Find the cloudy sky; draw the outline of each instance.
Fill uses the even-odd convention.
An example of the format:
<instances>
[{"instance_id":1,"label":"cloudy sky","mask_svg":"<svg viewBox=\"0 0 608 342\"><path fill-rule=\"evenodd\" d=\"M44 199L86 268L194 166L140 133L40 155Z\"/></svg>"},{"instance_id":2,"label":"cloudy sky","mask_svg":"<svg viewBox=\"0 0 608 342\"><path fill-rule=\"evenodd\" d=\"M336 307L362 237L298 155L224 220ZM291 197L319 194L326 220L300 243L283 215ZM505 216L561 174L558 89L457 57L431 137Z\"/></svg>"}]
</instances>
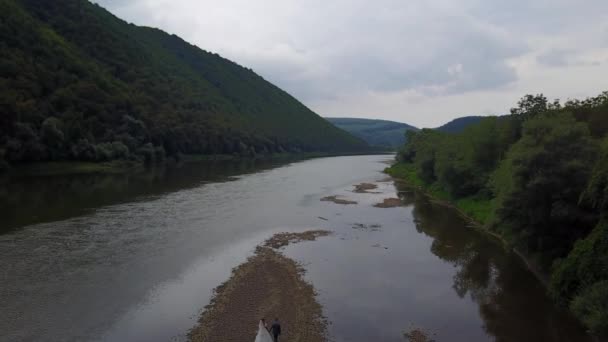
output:
<instances>
[{"instance_id":1,"label":"cloudy sky","mask_svg":"<svg viewBox=\"0 0 608 342\"><path fill-rule=\"evenodd\" d=\"M596 95L608 89L608 0L602 0L347 0L213 0L95 0L122 19L141 25L157 27L179 36L203 49L214 52L250 68L293 95L322 116L379 118L404 122L420 127L436 127L456 117L467 115L488 115L505 113L524 94L541 92L551 99L577 98Z\"/></svg>"}]
</instances>

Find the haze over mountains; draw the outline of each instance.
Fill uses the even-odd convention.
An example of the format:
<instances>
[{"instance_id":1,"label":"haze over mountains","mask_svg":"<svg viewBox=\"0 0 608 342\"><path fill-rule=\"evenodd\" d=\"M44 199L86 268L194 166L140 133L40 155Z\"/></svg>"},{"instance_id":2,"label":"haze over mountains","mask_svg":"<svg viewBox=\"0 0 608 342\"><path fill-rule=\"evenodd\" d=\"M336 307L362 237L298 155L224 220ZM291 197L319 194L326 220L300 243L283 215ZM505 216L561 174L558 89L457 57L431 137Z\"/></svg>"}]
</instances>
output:
<instances>
[{"instance_id":1,"label":"haze over mountains","mask_svg":"<svg viewBox=\"0 0 608 342\"><path fill-rule=\"evenodd\" d=\"M419 130L416 127L403 123L385 120L353 118L331 118L325 118L338 127L364 140L370 145L375 146L393 148L397 148L401 146L405 143L405 132L408 130Z\"/></svg>"},{"instance_id":2,"label":"haze over mountains","mask_svg":"<svg viewBox=\"0 0 608 342\"><path fill-rule=\"evenodd\" d=\"M71 0L44 1L39 0L0 0L0 111L0 164L52 160L102 161L116 159L156 159L183 154L235 154L248 156L268 153L317 151L336 152L363 151L369 148L365 142L333 126L288 94L248 69L219 56L205 51L161 30L129 24L89 1Z\"/></svg>"},{"instance_id":3,"label":"haze over mountains","mask_svg":"<svg viewBox=\"0 0 608 342\"><path fill-rule=\"evenodd\" d=\"M355 118L334 118L328 117L326 119L338 127L364 140L369 144L373 146L397 149L403 145L406 141L405 132L408 130L416 131L420 129L409 124L386 120ZM466 116L454 119L434 129L445 133L459 133L468 127L477 123L483 119L483 116Z\"/></svg>"}]
</instances>

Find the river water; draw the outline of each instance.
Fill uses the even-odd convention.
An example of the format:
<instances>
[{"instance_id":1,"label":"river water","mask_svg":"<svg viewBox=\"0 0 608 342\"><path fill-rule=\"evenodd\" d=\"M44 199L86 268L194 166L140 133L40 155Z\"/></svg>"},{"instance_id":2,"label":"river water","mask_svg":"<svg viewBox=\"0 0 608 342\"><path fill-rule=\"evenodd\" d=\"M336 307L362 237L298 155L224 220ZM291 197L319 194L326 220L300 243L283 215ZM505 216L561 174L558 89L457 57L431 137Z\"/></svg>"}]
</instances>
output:
<instances>
[{"instance_id":1,"label":"river water","mask_svg":"<svg viewBox=\"0 0 608 342\"><path fill-rule=\"evenodd\" d=\"M540 284L518 258L487 237L472 230L456 212L434 203L413 189L389 179L380 172L392 156L348 156L295 161L239 161L192 163L181 167L119 175L95 175L32 177L12 177L0 185L0 312L0 341L182 341L210 299L213 289L229 277L231 269L252 254L255 246L276 232L324 229L333 231L332 236L288 246L283 253L301 262L307 270L306 277L316 288L330 324L328 329L334 341L404 341L403 332L416 327L431 333L436 341L588 341L584 331L569 315L553 306ZM352 206L319 201L323 196L340 195L359 203ZM379 208L372 206L385 198L398 196L404 205L394 208ZM369 182L379 186L370 193L352 193L354 183Z\"/></svg>"}]
</instances>

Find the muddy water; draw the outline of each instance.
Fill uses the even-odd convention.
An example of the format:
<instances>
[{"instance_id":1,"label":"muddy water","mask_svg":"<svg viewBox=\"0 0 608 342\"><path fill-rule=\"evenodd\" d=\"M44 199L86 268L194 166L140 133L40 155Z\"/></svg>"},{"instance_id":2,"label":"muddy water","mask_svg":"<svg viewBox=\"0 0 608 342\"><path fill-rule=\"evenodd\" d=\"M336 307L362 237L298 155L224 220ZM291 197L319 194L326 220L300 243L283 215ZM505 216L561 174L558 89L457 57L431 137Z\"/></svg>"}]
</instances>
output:
<instances>
[{"instance_id":1,"label":"muddy water","mask_svg":"<svg viewBox=\"0 0 608 342\"><path fill-rule=\"evenodd\" d=\"M405 186L384 179L382 172L387 155L325 158L296 162L192 164L180 168L132 175L25 178L6 180L0 198L0 268L1 272L0 301L4 319L0 320L0 340L83 341L156 341L183 340L210 298L212 289L230 276L230 269L247 259L256 245L276 232L324 229L335 231L331 236L286 247L285 253L306 265L308 279L316 287L330 324L329 330L335 341L403 341L403 332L413 327L427 330L438 341L586 341L586 337L578 324L551 304L539 283L518 259L487 238L467 228L466 223L452 211L435 204ZM388 197L399 197L404 205L392 208L374 207ZM365 182L379 185L368 193L355 193L353 185ZM358 203L345 205L319 199L335 195Z\"/></svg>"}]
</instances>

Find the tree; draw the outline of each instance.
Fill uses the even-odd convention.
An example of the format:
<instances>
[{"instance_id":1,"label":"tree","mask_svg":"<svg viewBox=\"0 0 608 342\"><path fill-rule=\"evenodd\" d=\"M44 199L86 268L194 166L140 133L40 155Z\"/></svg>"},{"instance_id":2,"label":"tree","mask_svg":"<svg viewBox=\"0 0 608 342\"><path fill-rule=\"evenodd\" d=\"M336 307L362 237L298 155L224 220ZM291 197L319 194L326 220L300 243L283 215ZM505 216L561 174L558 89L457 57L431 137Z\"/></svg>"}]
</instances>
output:
<instances>
[{"instance_id":1,"label":"tree","mask_svg":"<svg viewBox=\"0 0 608 342\"><path fill-rule=\"evenodd\" d=\"M595 220L587 208L579 206L579 197L585 186L590 173L587 162L594 159L597 153L597 144L591 140L588 128L585 124L577 123L569 113L553 113L549 115L540 115L524 122L522 138L512 147L503 163L511 164L508 168L511 172L510 187L503 187L495 181L497 196L500 200L498 212L499 219L516 233L518 241L530 252L542 252L546 262L565 255L574 241L587 233Z\"/></svg>"},{"instance_id":2,"label":"tree","mask_svg":"<svg viewBox=\"0 0 608 342\"><path fill-rule=\"evenodd\" d=\"M42 124L40 132L40 137L42 142L50 153L50 158L54 160L61 159L63 155L62 149L64 144L65 137L63 132L61 129L61 121L54 117L48 117Z\"/></svg>"},{"instance_id":3,"label":"tree","mask_svg":"<svg viewBox=\"0 0 608 342\"><path fill-rule=\"evenodd\" d=\"M546 97L542 94L535 95L525 95L518 103L518 107L510 109L511 114L522 116L523 120L527 120L539 114L546 112L548 109L548 102Z\"/></svg>"}]
</instances>

